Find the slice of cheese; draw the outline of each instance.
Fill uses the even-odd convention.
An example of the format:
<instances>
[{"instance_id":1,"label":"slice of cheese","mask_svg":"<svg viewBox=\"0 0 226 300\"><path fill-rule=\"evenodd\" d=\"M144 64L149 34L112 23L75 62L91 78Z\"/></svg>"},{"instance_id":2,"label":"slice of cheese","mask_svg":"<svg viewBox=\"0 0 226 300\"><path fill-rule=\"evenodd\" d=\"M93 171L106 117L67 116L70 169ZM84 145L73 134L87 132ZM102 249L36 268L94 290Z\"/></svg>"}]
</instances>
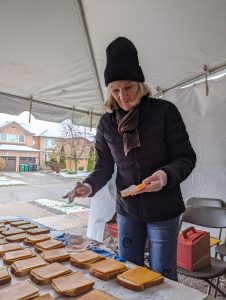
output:
<instances>
[{"instance_id":1,"label":"slice of cheese","mask_svg":"<svg viewBox=\"0 0 226 300\"><path fill-rule=\"evenodd\" d=\"M148 282L153 281L162 277L162 275L156 272L150 270L146 268L140 266L133 269L127 271L121 274L121 278L122 277L135 283L140 285L145 283Z\"/></svg>"}]
</instances>

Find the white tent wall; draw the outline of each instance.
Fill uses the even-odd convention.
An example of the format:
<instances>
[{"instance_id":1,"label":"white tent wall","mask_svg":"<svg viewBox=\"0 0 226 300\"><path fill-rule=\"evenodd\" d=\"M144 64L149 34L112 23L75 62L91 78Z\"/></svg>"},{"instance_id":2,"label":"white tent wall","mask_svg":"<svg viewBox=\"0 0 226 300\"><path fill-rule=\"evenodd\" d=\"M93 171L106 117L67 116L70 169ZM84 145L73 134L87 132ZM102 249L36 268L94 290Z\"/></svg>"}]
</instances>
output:
<instances>
[{"instance_id":1,"label":"white tent wall","mask_svg":"<svg viewBox=\"0 0 226 300\"><path fill-rule=\"evenodd\" d=\"M226 100L226 78L219 81L210 83L210 91L209 96L206 96L205 84L183 89L177 89L166 93L163 98L167 99L174 103L178 108L185 122L193 146L197 155L197 165L193 172L183 184L182 182L182 191L185 202L190 197L194 196L222 198L226 202L226 136L225 132Z\"/></svg>"}]
</instances>

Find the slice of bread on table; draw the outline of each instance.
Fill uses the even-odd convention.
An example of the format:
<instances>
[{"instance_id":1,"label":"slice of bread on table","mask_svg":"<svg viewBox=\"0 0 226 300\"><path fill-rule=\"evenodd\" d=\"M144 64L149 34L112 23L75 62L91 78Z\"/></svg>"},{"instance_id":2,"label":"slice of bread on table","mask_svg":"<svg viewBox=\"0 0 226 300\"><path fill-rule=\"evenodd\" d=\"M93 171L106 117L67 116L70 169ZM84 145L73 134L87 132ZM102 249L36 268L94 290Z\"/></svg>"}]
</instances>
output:
<instances>
[{"instance_id":1,"label":"slice of bread on table","mask_svg":"<svg viewBox=\"0 0 226 300\"><path fill-rule=\"evenodd\" d=\"M89 292L82 296L77 299L79 300L119 300L119 298L117 298L111 295L99 290L93 290Z\"/></svg>"},{"instance_id":2,"label":"slice of bread on table","mask_svg":"<svg viewBox=\"0 0 226 300\"><path fill-rule=\"evenodd\" d=\"M0 257L1 257L7 252L20 250L24 249L20 244L16 243L9 243L11 244L6 244L0 245Z\"/></svg>"},{"instance_id":3,"label":"slice of bread on table","mask_svg":"<svg viewBox=\"0 0 226 300\"><path fill-rule=\"evenodd\" d=\"M8 264L12 264L14 262L18 260L20 260L33 257L36 256L35 253L32 252L31 249L27 248L25 249L24 249L16 251L6 252L3 257L3 259L4 263Z\"/></svg>"},{"instance_id":4,"label":"slice of bread on table","mask_svg":"<svg viewBox=\"0 0 226 300\"><path fill-rule=\"evenodd\" d=\"M59 277L55 279L52 280L52 286L59 294L68 296L75 297L84 293L90 291L95 283L94 281L87 278L83 274L79 272L75 272L66 276Z\"/></svg>"},{"instance_id":5,"label":"slice of bread on table","mask_svg":"<svg viewBox=\"0 0 226 300\"><path fill-rule=\"evenodd\" d=\"M94 276L100 279L104 280L108 280L115 277L119 274L127 270L127 267L122 263L113 259L107 259L91 264L90 266L89 273Z\"/></svg>"},{"instance_id":6,"label":"slice of bread on table","mask_svg":"<svg viewBox=\"0 0 226 300\"><path fill-rule=\"evenodd\" d=\"M7 267L5 265L4 267L0 267L0 285L6 284L7 283L11 281L11 276Z\"/></svg>"},{"instance_id":7,"label":"slice of bread on table","mask_svg":"<svg viewBox=\"0 0 226 300\"><path fill-rule=\"evenodd\" d=\"M164 277L160 274L156 272L150 270L144 267L139 266L137 267L129 270L117 276L117 280L119 284L126 288L138 291L142 291L146 288L154 286L164 282Z\"/></svg>"},{"instance_id":8,"label":"slice of bread on table","mask_svg":"<svg viewBox=\"0 0 226 300\"><path fill-rule=\"evenodd\" d=\"M46 228L37 227L39 228L30 229L26 230L27 233L31 235L36 235L48 233L50 232L50 229Z\"/></svg>"},{"instance_id":9,"label":"slice of bread on table","mask_svg":"<svg viewBox=\"0 0 226 300\"><path fill-rule=\"evenodd\" d=\"M31 280L40 285L44 285L49 284L53 281L52 280L58 277L72 273L72 270L68 267L56 262L43 267L41 267L31 270L30 275Z\"/></svg>"},{"instance_id":10,"label":"slice of bread on table","mask_svg":"<svg viewBox=\"0 0 226 300\"><path fill-rule=\"evenodd\" d=\"M105 257L99 254L92 251L87 251L89 250L78 253L72 254L69 256L71 257L70 260L71 265L72 265L78 268L82 268L84 269L89 268L91 263L93 263L106 259Z\"/></svg>"},{"instance_id":11,"label":"slice of bread on table","mask_svg":"<svg viewBox=\"0 0 226 300\"><path fill-rule=\"evenodd\" d=\"M48 265L49 264L40 257L40 256L30 258L21 260L14 262L11 266L11 273L18 277L29 275L30 271L33 269L44 266Z\"/></svg>"},{"instance_id":12,"label":"slice of bread on table","mask_svg":"<svg viewBox=\"0 0 226 300\"><path fill-rule=\"evenodd\" d=\"M28 221L14 221L10 223L10 226L15 227L16 227L27 224L32 224Z\"/></svg>"},{"instance_id":13,"label":"slice of bread on table","mask_svg":"<svg viewBox=\"0 0 226 300\"><path fill-rule=\"evenodd\" d=\"M61 248L64 248L64 245L62 241L60 241L53 239L51 239L49 240L37 243L35 246L35 250L38 252L41 252L45 250L49 250Z\"/></svg>"},{"instance_id":14,"label":"slice of bread on table","mask_svg":"<svg viewBox=\"0 0 226 300\"><path fill-rule=\"evenodd\" d=\"M27 300L32 299L35 297L39 296L39 289L34 286L34 285L27 281L22 281L24 282L17 283L7 287L0 289L0 299L9 300L17 299L18 300Z\"/></svg>"},{"instance_id":15,"label":"slice of bread on table","mask_svg":"<svg viewBox=\"0 0 226 300\"><path fill-rule=\"evenodd\" d=\"M27 234L27 236L25 240L24 239L24 244L26 245L33 246L39 242L46 241L46 240L50 240L52 238L48 235L43 234L35 235L31 235Z\"/></svg>"},{"instance_id":16,"label":"slice of bread on table","mask_svg":"<svg viewBox=\"0 0 226 300\"><path fill-rule=\"evenodd\" d=\"M29 229L33 229L39 227L36 225L31 223L29 224L24 224L17 227L27 231Z\"/></svg>"},{"instance_id":17,"label":"slice of bread on table","mask_svg":"<svg viewBox=\"0 0 226 300\"><path fill-rule=\"evenodd\" d=\"M25 240L27 236L26 233L23 233L19 234L11 235L5 238L7 241L11 243L12 242L21 242Z\"/></svg>"},{"instance_id":18,"label":"slice of bread on table","mask_svg":"<svg viewBox=\"0 0 226 300\"><path fill-rule=\"evenodd\" d=\"M50 263L57 262L61 262L68 261L70 258L70 256L68 252L63 248L57 248L59 249L46 250L42 251L40 255L44 260Z\"/></svg>"},{"instance_id":19,"label":"slice of bread on table","mask_svg":"<svg viewBox=\"0 0 226 300\"><path fill-rule=\"evenodd\" d=\"M9 229L2 232L1 234L7 237L8 236L14 235L18 234L25 233L25 231L21 229L15 228L9 228Z\"/></svg>"},{"instance_id":20,"label":"slice of bread on table","mask_svg":"<svg viewBox=\"0 0 226 300\"><path fill-rule=\"evenodd\" d=\"M31 300L54 300L54 299L50 294L46 294L38 297L36 297Z\"/></svg>"},{"instance_id":21,"label":"slice of bread on table","mask_svg":"<svg viewBox=\"0 0 226 300\"><path fill-rule=\"evenodd\" d=\"M3 239L0 239L0 245L7 244L8 244L8 243L5 238L1 238Z\"/></svg>"}]
</instances>

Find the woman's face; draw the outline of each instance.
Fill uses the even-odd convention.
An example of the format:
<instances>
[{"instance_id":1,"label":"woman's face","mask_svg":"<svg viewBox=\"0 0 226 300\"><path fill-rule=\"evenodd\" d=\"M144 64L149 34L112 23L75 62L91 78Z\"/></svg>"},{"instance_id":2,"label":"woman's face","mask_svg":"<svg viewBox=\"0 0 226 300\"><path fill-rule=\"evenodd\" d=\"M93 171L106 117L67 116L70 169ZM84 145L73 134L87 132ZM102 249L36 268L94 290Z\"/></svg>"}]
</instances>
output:
<instances>
[{"instance_id":1,"label":"woman's face","mask_svg":"<svg viewBox=\"0 0 226 300\"><path fill-rule=\"evenodd\" d=\"M110 84L111 92L111 93L113 97L116 101L119 106L125 111L129 111L139 103L140 101L137 96L139 90L139 86L138 82L133 81L121 80L119 81L115 81Z\"/></svg>"}]
</instances>

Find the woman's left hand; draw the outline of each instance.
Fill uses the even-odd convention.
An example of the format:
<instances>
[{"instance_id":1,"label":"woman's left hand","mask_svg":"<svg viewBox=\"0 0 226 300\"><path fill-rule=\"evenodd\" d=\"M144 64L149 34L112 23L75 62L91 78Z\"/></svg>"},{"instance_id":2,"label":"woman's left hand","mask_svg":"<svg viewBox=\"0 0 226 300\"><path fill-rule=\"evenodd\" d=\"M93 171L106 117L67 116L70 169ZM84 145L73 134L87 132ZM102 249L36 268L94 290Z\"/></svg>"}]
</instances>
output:
<instances>
[{"instance_id":1,"label":"woman's left hand","mask_svg":"<svg viewBox=\"0 0 226 300\"><path fill-rule=\"evenodd\" d=\"M145 185L146 185L144 189L137 193L136 194L147 192L156 192L161 190L167 183L167 176L166 172L162 170L158 170L150 176L142 181Z\"/></svg>"}]
</instances>

